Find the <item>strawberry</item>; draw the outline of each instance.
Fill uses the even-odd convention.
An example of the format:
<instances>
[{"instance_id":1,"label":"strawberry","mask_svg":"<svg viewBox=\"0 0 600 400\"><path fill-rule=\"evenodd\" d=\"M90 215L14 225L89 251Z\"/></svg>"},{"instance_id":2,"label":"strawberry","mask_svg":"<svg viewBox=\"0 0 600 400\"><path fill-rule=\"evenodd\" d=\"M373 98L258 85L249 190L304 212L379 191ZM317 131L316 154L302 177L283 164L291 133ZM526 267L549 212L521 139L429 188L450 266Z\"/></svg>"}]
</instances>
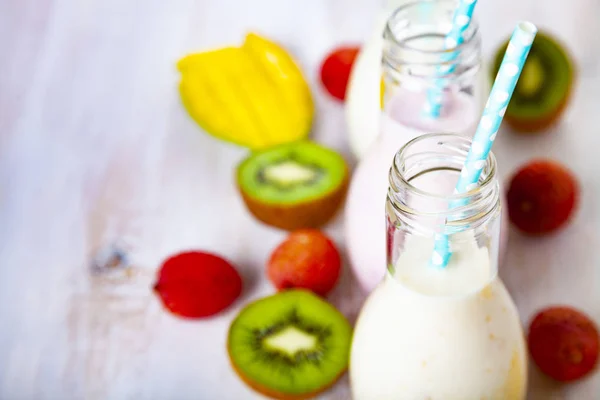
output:
<instances>
[{"instance_id":1,"label":"strawberry","mask_svg":"<svg viewBox=\"0 0 600 400\"><path fill-rule=\"evenodd\" d=\"M319 295L324 296L333 288L338 280L341 269L341 257L333 242L320 231L312 229L305 229L293 232L274 250L268 263L267 271L269 278L277 289L282 290L290 288L302 288L310 290Z\"/></svg>"},{"instance_id":2,"label":"strawberry","mask_svg":"<svg viewBox=\"0 0 600 400\"><path fill-rule=\"evenodd\" d=\"M158 279L153 288L166 308L174 314L186 318L199 318L211 316L223 310L233 303L240 295L242 288L242 281L240 275L230 263L222 258L209 253L199 252L184 252L168 258L160 268Z\"/></svg>"},{"instance_id":3,"label":"strawberry","mask_svg":"<svg viewBox=\"0 0 600 400\"><path fill-rule=\"evenodd\" d=\"M547 160L535 160L521 168L511 179L507 195L507 202L510 221L522 231L529 234L543 234L551 232L563 226L573 214L578 198L578 183L569 170L555 162Z\"/></svg>"},{"instance_id":4,"label":"strawberry","mask_svg":"<svg viewBox=\"0 0 600 400\"><path fill-rule=\"evenodd\" d=\"M584 314L572 308L564 306L560 307L551 307L541 311L534 317L529 327L528 340L528 345L531 356L542 372L556 380L566 382L578 379L589 373L596 365L598 358L600 340L598 330L592 321Z\"/></svg>"},{"instance_id":5,"label":"strawberry","mask_svg":"<svg viewBox=\"0 0 600 400\"><path fill-rule=\"evenodd\" d=\"M359 51L359 47L342 47L338 48L332 52L326 57L321 66L321 80L323 85L332 96L343 101L345 98L346 89L350 75L352 66Z\"/></svg>"}]
</instances>

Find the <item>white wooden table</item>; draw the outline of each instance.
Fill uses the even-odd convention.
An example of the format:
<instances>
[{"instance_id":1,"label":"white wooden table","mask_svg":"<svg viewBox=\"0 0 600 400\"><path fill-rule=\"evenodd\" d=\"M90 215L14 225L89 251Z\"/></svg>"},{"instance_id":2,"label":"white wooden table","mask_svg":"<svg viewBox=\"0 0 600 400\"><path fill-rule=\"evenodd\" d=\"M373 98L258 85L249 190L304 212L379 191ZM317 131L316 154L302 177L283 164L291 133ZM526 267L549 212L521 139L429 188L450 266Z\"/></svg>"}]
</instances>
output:
<instances>
[{"instance_id":1,"label":"white wooden table","mask_svg":"<svg viewBox=\"0 0 600 400\"><path fill-rule=\"evenodd\" d=\"M255 29L282 42L300 59L314 89L318 110L314 138L348 155L342 106L330 100L318 86L318 64L328 49L342 42L360 42L368 33L379 5L369 0L306 0L300 3L287 0L173 0L85 0L0 0L0 399L114 399L235 400L259 398L236 378L227 363L225 347L227 325L244 302L273 292L262 271L270 251L285 234L257 223L245 210L234 188L233 169L246 151L213 140L192 123L178 102L175 61L187 52L241 41L247 29ZM583 190L580 209L573 223L563 232L544 239L527 239L512 231L508 260L502 274L526 322L535 310L550 303L567 303L582 308L600 323L600 234L600 168L597 94L600 90L600 52L593 33L598 14L588 12L596 0L579 0L571 7L557 1L509 0L502 2L480 2L479 11L487 55L512 28L514 20L527 18L560 29L581 60L582 69L572 104L561 126L540 137L518 137L506 132L498 142L496 151L504 176L534 155L553 156L569 165L581 180ZM170 253L189 248L215 251L233 260L245 278L243 297L228 312L205 322L185 322L165 313L149 289L156 267ZM136 275L113 284L91 274L89 258L93 251L118 237L127 242ZM530 399L600 399L600 371L588 380L565 387L554 385L532 368ZM330 299L353 320L363 299L347 271ZM322 399L350 399L346 377ZM326 229L343 248L340 218ZM560 21L568 14L571 22Z\"/></svg>"}]
</instances>

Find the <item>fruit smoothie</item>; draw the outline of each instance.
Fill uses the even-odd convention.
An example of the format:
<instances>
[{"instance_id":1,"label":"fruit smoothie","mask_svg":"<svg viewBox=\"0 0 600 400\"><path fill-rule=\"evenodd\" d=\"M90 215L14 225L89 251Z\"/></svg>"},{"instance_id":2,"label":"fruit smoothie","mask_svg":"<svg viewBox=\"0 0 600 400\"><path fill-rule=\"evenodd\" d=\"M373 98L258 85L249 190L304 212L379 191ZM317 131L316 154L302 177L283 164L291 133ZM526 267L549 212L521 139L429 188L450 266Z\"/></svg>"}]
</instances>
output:
<instances>
[{"instance_id":1,"label":"fruit smoothie","mask_svg":"<svg viewBox=\"0 0 600 400\"><path fill-rule=\"evenodd\" d=\"M455 194L454 189L471 144L471 139L461 134L424 134L410 141L399 150L391 160L388 192L378 218L386 221L383 235L386 273L364 304L356 324L351 351L350 368L351 386L354 400L424 400L507 400L524 400L527 383L527 355L520 319L512 299L497 275L501 219L500 190L496 176L497 167L493 153L487 158L477 185L467 193ZM431 264L436 240L447 240L450 253L448 265L444 267ZM461 207L454 207L459 200Z\"/></svg>"},{"instance_id":2,"label":"fruit smoothie","mask_svg":"<svg viewBox=\"0 0 600 400\"><path fill-rule=\"evenodd\" d=\"M506 289L490 265L487 248L478 248L472 240L454 253L446 269L437 269L428 265L433 249L433 239L411 236L405 243L405 250L394 265L394 274L388 273L385 279L368 298L362 310L355 329L351 353L350 377L354 400L397 400L477 400L481 399L516 400L525 399L527 378L527 354L518 313Z\"/></svg>"}]
</instances>

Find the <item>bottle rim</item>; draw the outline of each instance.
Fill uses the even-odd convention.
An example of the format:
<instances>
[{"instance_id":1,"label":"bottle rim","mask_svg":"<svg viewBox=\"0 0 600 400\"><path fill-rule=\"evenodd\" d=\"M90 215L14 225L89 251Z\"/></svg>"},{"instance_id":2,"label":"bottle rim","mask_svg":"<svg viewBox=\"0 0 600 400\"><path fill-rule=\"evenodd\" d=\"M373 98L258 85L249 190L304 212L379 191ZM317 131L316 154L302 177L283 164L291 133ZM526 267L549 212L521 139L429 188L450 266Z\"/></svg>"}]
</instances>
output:
<instances>
[{"instance_id":1,"label":"bottle rim","mask_svg":"<svg viewBox=\"0 0 600 400\"><path fill-rule=\"evenodd\" d=\"M429 133L417 137L405 144L395 155L389 174L389 183L388 198L395 209L403 214L416 218L421 217L444 217L448 219L448 229L460 231L466 225L473 226L483 222L499 208L499 185L496 176L497 166L495 157L491 151L486 160L477 186L464 193L436 193L417 186L414 182L414 178L436 171L443 170L459 172L467 157L472 141L469 137L454 133ZM439 204L438 208L417 207L408 200L409 197L426 201L419 201L420 204ZM427 150L418 150L422 146ZM436 168L431 167L435 163ZM429 165L428 169L422 169Z\"/></svg>"},{"instance_id":2,"label":"bottle rim","mask_svg":"<svg viewBox=\"0 0 600 400\"><path fill-rule=\"evenodd\" d=\"M434 138L437 139L437 145L444 146L464 154L465 161L472 142L472 139L464 135L456 133L427 133L414 138L401 147L394 157L392 167L394 172L405 186L412 191L420 195L432 198L445 199L452 201L467 200L474 195L482 192L488 189L492 186L496 179L497 162L495 156L491 150L485 162L483 178L478 182L478 186L468 192L462 193L443 194L431 193L412 184L402 172L402 166L407 155L411 148L422 142L429 141Z\"/></svg>"},{"instance_id":3,"label":"bottle rim","mask_svg":"<svg viewBox=\"0 0 600 400\"><path fill-rule=\"evenodd\" d=\"M385 26L384 33L384 37L389 39L397 46L402 49L410 51L415 51L427 54L432 54L449 55L459 51L459 53L472 46L474 41L478 38L479 26L475 18L472 18L468 27L463 34L467 36L461 43L449 48L432 49L428 49L412 46L407 40L397 38L395 25L401 17L401 15L411 10L428 3L435 4L444 4L449 10L453 10L456 6L456 1L452 0L416 0L405 4L395 9L388 19ZM450 16L450 22L452 17Z\"/></svg>"}]
</instances>

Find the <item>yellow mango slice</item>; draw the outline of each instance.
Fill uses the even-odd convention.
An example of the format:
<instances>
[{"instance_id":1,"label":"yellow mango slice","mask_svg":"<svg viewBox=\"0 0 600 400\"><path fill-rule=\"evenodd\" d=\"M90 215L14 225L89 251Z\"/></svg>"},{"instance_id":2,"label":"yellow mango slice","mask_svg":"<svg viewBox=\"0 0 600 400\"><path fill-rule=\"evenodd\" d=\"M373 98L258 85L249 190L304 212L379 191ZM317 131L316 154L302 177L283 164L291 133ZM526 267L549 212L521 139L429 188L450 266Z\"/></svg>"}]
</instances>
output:
<instances>
[{"instance_id":1,"label":"yellow mango slice","mask_svg":"<svg viewBox=\"0 0 600 400\"><path fill-rule=\"evenodd\" d=\"M256 34L250 33L241 47L230 47L189 55L178 61L177 66L182 76L179 88L183 104L193 119L210 134L218 138L257 150L306 138L309 134L314 112L314 106L309 87L301 71L289 54L281 47L273 42Z\"/></svg>"}]
</instances>

